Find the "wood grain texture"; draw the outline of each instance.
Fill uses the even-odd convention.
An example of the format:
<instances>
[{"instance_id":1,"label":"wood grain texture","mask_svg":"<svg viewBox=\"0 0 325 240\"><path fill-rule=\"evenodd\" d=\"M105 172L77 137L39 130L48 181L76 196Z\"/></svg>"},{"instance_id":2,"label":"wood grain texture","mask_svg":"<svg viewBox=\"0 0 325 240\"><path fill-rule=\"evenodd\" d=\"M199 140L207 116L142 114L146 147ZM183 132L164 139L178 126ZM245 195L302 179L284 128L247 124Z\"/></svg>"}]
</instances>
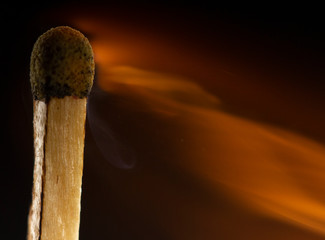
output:
<instances>
[{"instance_id":1,"label":"wood grain texture","mask_svg":"<svg viewBox=\"0 0 325 240\"><path fill-rule=\"evenodd\" d=\"M28 223L28 231L27 240L39 240L40 222L42 203L42 184L43 176L44 154L44 140L46 132L47 111L47 107L46 103L42 101L34 100L33 104L34 112L33 122L34 134L34 152L35 158L34 165L33 184L32 199L32 203L30 209Z\"/></svg>"},{"instance_id":2,"label":"wood grain texture","mask_svg":"<svg viewBox=\"0 0 325 240\"><path fill-rule=\"evenodd\" d=\"M41 229L41 240L77 240L79 236L80 208L82 178L85 128L86 106L87 99L77 99L73 97L66 97L62 99L53 98L48 102L47 121L47 125L45 141L45 162L44 171L43 194Z\"/></svg>"}]
</instances>

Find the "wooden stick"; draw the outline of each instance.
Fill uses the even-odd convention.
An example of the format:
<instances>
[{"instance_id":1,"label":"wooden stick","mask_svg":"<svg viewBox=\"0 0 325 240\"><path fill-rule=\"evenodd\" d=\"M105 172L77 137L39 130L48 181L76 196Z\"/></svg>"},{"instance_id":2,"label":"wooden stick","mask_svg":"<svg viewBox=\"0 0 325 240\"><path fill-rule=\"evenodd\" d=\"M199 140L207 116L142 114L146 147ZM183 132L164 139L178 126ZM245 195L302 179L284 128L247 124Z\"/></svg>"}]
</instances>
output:
<instances>
[{"instance_id":1,"label":"wooden stick","mask_svg":"<svg viewBox=\"0 0 325 240\"><path fill-rule=\"evenodd\" d=\"M44 144L45 130L46 120L47 106L45 102L41 101L34 101L34 118L33 122L34 130L34 145L35 155L34 170L34 174L33 179L34 177L32 204L30 208L28 226L28 240L34 240L39 239L39 229L40 223L42 187L42 181L44 161Z\"/></svg>"},{"instance_id":2,"label":"wooden stick","mask_svg":"<svg viewBox=\"0 0 325 240\"><path fill-rule=\"evenodd\" d=\"M31 58L31 70L30 74L32 90L34 99L34 143L35 153L33 198L29 216L27 240L38 240L40 235L41 240L77 240L79 236L80 208L85 128L86 106L87 98L92 85L94 73L94 63L92 50L88 41L80 32L69 27L56 27L43 34L35 43Z\"/></svg>"}]
</instances>

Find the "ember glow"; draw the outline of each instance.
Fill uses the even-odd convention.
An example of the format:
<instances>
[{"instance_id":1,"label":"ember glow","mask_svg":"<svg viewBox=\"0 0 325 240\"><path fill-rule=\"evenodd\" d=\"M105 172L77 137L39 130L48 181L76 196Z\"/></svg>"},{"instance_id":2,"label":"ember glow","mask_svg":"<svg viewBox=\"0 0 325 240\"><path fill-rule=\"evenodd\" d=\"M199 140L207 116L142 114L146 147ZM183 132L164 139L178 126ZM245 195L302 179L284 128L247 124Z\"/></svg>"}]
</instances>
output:
<instances>
[{"instance_id":1,"label":"ember glow","mask_svg":"<svg viewBox=\"0 0 325 240\"><path fill-rule=\"evenodd\" d=\"M159 142L165 138L169 143L162 146L154 155L162 156L172 148L174 157L161 157L159 164L191 177L194 182L213 195L217 199L221 194L236 207L232 212L217 212L213 206L209 209L194 200L186 200L193 211L189 213L182 212L183 216L169 221L163 219L173 216L156 209L168 207L160 205L154 201L149 205L157 213L147 218L157 219L158 224L171 239L192 239L190 235L179 231L186 231L188 223L186 219L191 216L194 222L197 234L206 234L206 239L213 239L221 234L235 238L245 234L252 239L270 239L264 236L269 234L271 239L280 239L288 227L287 239L292 239L293 232L302 230L311 234L311 240L325 235L325 147L322 143L295 131L285 125L279 126L270 122L246 117L238 112L228 110L222 98L211 92L200 82L211 82L211 78L215 78L216 84L229 91L234 88L228 79L235 78L237 65L225 67L215 67L203 72L200 80L198 76L200 71L209 69L201 57L194 60L186 50L175 51L175 47L168 44L169 40L148 34L136 33L127 27L113 24L94 17L89 19L75 18L74 24L92 36L91 42L94 50L97 67L97 81L101 89L115 97L135 103L126 107L131 112L138 111L138 116L149 115L158 120L165 132L147 123L140 126L155 129L157 133L156 138L142 140ZM157 184L163 180L151 174L148 168L137 182L148 185L137 193L126 194L140 204L146 197L150 184ZM251 226L241 226L244 220L240 218L241 211L252 218L268 219L272 222L271 233L261 231L262 221L250 220ZM174 188L168 189L168 183L161 183L160 190L177 202L181 197ZM237 234L227 230L229 224L240 230ZM266 92L264 102L272 102L272 98ZM248 79L242 86L254 86ZM133 109L129 106L141 106L140 110ZM191 69L197 62L197 69ZM250 100L254 102L253 94ZM245 104L251 102L245 99ZM284 112L279 108L279 114ZM221 202L216 200L216 206Z\"/></svg>"}]
</instances>

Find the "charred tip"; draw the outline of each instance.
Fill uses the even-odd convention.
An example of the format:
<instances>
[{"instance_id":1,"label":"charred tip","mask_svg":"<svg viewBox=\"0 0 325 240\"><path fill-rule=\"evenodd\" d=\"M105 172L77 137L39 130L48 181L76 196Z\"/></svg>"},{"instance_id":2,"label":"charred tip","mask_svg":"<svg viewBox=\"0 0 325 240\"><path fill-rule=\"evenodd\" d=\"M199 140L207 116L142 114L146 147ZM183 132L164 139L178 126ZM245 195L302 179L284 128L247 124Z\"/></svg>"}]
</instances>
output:
<instances>
[{"instance_id":1,"label":"charred tip","mask_svg":"<svg viewBox=\"0 0 325 240\"><path fill-rule=\"evenodd\" d=\"M62 98L66 96L74 96L80 98L87 97L93 84L94 72L94 60L92 48L87 38L79 31L67 26L61 26L50 29L39 37L34 45L31 56L30 69L30 78L33 97L37 100L45 100L53 97Z\"/></svg>"}]
</instances>

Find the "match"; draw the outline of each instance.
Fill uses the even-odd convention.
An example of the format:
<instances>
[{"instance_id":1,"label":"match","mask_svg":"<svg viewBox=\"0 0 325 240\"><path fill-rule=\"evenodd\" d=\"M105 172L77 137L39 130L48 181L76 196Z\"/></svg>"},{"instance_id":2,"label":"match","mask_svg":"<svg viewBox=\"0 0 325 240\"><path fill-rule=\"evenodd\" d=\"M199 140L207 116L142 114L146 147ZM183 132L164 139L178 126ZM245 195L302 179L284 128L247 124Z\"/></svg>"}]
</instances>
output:
<instances>
[{"instance_id":1,"label":"match","mask_svg":"<svg viewBox=\"0 0 325 240\"><path fill-rule=\"evenodd\" d=\"M35 155L32 200L28 220L28 227L27 240L77 240L79 236L81 191L83 167L85 127L87 97L92 87L94 75L94 61L92 48L87 38L81 32L66 26L61 26L49 30L39 37L35 44L31 55L30 70L30 78L33 97L34 115L33 123L34 133L34 149Z\"/></svg>"}]
</instances>

